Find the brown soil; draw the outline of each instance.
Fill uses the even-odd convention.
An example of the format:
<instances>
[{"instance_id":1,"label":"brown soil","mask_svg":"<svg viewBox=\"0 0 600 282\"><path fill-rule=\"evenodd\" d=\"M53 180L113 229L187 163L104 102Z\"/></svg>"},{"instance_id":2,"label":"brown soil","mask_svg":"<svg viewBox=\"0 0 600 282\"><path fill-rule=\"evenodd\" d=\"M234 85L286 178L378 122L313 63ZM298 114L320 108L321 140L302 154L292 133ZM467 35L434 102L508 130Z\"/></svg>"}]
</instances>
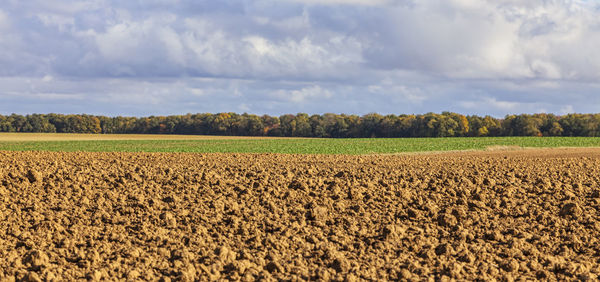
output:
<instances>
[{"instance_id":1,"label":"brown soil","mask_svg":"<svg viewBox=\"0 0 600 282\"><path fill-rule=\"evenodd\" d=\"M138 279L149 280L286 279L355 280L436 279L453 278L458 280L567 279L596 279L600 272L600 150L555 151L522 150L507 152L485 152L392 156L341 156L222 154L79 153L0 152L0 281Z\"/></svg>"}]
</instances>

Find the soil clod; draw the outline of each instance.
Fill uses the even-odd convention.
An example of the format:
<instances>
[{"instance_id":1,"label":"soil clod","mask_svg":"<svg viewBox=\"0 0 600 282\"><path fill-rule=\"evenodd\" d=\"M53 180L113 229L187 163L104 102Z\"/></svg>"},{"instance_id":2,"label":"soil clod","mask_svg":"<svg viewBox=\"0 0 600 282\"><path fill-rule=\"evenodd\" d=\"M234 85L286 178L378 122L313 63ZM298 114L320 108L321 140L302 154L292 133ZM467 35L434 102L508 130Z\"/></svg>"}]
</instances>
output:
<instances>
[{"instance_id":1,"label":"soil clod","mask_svg":"<svg viewBox=\"0 0 600 282\"><path fill-rule=\"evenodd\" d=\"M568 216L575 217L580 216L582 212L581 208L576 204L578 203L574 203L570 202L572 203L567 203L563 205L560 211L560 216L564 217Z\"/></svg>"}]
</instances>

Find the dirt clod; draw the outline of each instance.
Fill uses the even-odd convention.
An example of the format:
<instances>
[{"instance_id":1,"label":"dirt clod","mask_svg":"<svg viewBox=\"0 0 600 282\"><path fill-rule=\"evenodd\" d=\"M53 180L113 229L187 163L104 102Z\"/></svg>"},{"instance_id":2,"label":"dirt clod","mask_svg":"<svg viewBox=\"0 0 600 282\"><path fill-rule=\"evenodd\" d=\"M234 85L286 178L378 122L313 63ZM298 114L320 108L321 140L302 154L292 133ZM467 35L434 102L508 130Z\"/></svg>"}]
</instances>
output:
<instances>
[{"instance_id":1,"label":"dirt clod","mask_svg":"<svg viewBox=\"0 0 600 282\"><path fill-rule=\"evenodd\" d=\"M272 261L268 263L267 263L265 267L266 270L272 273L275 272L281 272L282 269L281 265L277 262Z\"/></svg>"},{"instance_id":2,"label":"dirt clod","mask_svg":"<svg viewBox=\"0 0 600 282\"><path fill-rule=\"evenodd\" d=\"M452 254L452 248L449 244L445 243L437 246L435 250L436 255Z\"/></svg>"},{"instance_id":3,"label":"dirt clod","mask_svg":"<svg viewBox=\"0 0 600 282\"><path fill-rule=\"evenodd\" d=\"M48 257L44 252L37 250L32 250L25 256L23 260L23 264L28 265L32 266L31 267L39 269L41 267L47 266L49 262L49 258Z\"/></svg>"},{"instance_id":4,"label":"dirt clod","mask_svg":"<svg viewBox=\"0 0 600 282\"><path fill-rule=\"evenodd\" d=\"M95 270L91 272L87 275L88 280L93 281L99 281L101 280L103 276L101 271L97 270Z\"/></svg>"},{"instance_id":5,"label":"dirt clod","mask_svg":"<svg viewBox=\"0 0 600 282\"><path fill-rule=\"evenodd\" d=\"M441 214L440 216L439 214L437 221L439 225L449 227L454 226L458 223L456 218L454 215L448 214Z\"/></svg>"},{"instance_id":6,"label":"dirt clod","mask_svg":"<svg viewBox=\"0 0 600 282\"><path fill-rule=\"evenodd\" d=\"M344 272L344 273L348 271L350 267L350 264L345 258L341 257L337 257L339 258L334 259L331 265L332 268L338 272Z\"/></svg>"},{"instance_id":7,"label":"dirt clod","mask_svg":"<svg viewBox=\"0 0 600 282\"><path fill-rule=\"evenodd\" d=\"M174 215L170 212L165 212L160 215L160 219L163 221L163 225L168 227L172 227L172 228L176 227L177 223L177 221Z\"/></svg>"},{"instance_id":8,"label":"dirt clod","mask_svg":"<svg viewBox=\"0 0 600 282\"><path fill-rule=\"evenodd\" d=\"M42 180L42 175L40 172L33 170L29 169L31 170L28 170L26 176L28 180L32 183L38 182Z\"/></svg>"},{"instance_id":9,"label":"dirt clod","mask_svg":"<svg viewBox=\"0 0 600 282\"><path fill-rule=\"evenodd\" d=\"M502 266L503 269L508 272L514 272L518 271L520 265L519 265L518 261L514 259L510 259L509 261L505 262Z\"/></svg>"},{"instance_id":10,"label":"dirt clod","mask_svg":"<svg viewBox=\"0 0 600 282\"><path fill-rule=\"evenodd\" d=\"M26 276L24 277L23 281L30 282L42 282L42 280L39 275L35 272L28 272Z\"/></svg>"},{"instance_id":11,"label":"dirt clod","mask_svg":"<svg viewBox=\"0 0 600 282\"><path fill-rule=\"evenodd\" d=\"M288 187L295 190L307 190L308 188L308 184L302 181L297 180L293 180L289 185Z\"/></svg>"},{"instance_id":12,"label":"dirt clod","mask_svg":"<svg viewBox=\"0 0 600 282\"><path fill-rule=\"evenodd\" d=\"M321 222L327 219L328 215L328 211L326 207L320 206L315 206L311 208L308 215L309 219L316 221Z\"/></svg>"},{"instance_id":13,"label":"dirt clod","mask_svg":"<svg viewBox=\"0 0 600 282\"><path fill-rule=\"evenodd\" d=\"M133 270L129 271L127 275L127 279L131 281L132 280L136 280L140 276L140 272L136 270Z\"/></svg>"},{"instance_id":14,"label":"dirt clod","mask_svg":"<svg viewBox=\"0 0 600 282\"><path fill-rule=\"evenodd\" d=\"M567 203L563 205L560 211L560 216L564 217L568 216L575 217L579 216L582 212L581 208L576 204L578 203Z\"/></svg>"},{"instance_id":15,"label":"dirt clod","mask_svg":"<svg viewBox=\"0 0 600 282\"><path fill-rule=\"evenodd\" d=\"M174 203L176 201L174 197L170 196L166 197L165 196L162 200L163 202L168 203Z\"/></svg>"},{"instance_id":16,"label":"dirt clod","mask_svg":"<svg viewBox=\"0 0 600 282\"><path fill-rule=\"evenodd\" d=\"M383 228L382 232L384 237L391 239L396 239L400 236L402 236L405 234L406 230L407 229L403 226L398 224L388 224Z\"/></svg>"}]
</instances>

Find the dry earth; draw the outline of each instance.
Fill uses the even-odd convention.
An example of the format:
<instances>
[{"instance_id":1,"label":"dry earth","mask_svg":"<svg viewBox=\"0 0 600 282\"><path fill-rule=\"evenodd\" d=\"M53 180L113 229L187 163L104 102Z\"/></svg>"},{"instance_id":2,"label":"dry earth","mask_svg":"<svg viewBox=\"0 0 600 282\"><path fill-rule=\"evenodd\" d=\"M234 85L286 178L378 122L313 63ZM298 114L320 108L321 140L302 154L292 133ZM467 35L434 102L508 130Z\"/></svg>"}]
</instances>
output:
<instances>
[{"instance_id":1,"label":"dry earth","mask_svg":"<svg viewBox=\"0 0 600 282\"><path fill-rule=\"evenodd\" d=\"M57 280L212 280L223 279L312 280L413 280L454 278L458 280L567 279L597 279L600 272L600 151L592 149L573 150L535 150L453 153L429 155L377 156L337 156L252 154L58 153L34 152L0 152L0 280L50 281Z\"/></svg>"}]
</instances>

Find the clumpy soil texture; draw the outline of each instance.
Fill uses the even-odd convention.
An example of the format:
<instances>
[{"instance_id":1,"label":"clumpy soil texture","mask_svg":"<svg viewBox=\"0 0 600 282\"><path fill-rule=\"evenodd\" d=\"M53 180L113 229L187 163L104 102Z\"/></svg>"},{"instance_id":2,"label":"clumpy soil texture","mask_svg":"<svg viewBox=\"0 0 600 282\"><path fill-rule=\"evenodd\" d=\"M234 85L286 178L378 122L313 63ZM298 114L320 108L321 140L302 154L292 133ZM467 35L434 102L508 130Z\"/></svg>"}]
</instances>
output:
<instances>
[{"instance_id":1,"label":"clumpy soil texture","mask_svg":"<svg viewBox=\"0 0 600 282\"><path fill-rule=\"evenodd\" d=\"M565 279L597 279L600 271L600 150L585 149L572 153L568 150L385 156L328 156L308 155L87 153L0 152L0 281L25 280L176 280L258 279L325 280L412 280L453 278L458 280Z\"/></svg>"}]
</instances>

